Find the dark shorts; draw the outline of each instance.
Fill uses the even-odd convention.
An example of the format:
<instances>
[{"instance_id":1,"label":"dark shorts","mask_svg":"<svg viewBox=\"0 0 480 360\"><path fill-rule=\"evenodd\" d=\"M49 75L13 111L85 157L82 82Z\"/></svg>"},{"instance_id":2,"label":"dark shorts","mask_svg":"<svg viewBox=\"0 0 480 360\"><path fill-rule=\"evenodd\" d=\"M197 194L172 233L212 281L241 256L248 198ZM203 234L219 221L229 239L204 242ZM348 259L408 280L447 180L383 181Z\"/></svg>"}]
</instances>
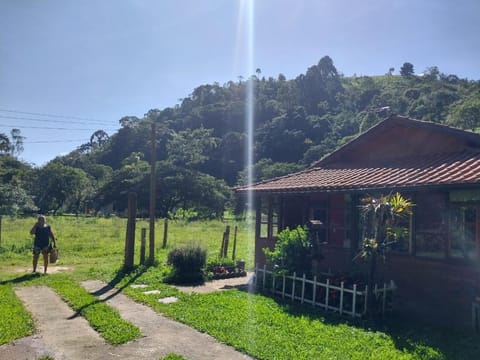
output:
<instances>
[{"instance_id":1,"label":"dark shorts","mask_svg":"<svg viewBox=\"0 0 480 360\"><path fill-rule=\"evenodd\" d=\"M44 247L42 248L43 247L34 246L33 249L33 254L36 255L41 254L39 253L44 253L44 254L49 252L49 246Z\"/></svg>"}]
</instances>

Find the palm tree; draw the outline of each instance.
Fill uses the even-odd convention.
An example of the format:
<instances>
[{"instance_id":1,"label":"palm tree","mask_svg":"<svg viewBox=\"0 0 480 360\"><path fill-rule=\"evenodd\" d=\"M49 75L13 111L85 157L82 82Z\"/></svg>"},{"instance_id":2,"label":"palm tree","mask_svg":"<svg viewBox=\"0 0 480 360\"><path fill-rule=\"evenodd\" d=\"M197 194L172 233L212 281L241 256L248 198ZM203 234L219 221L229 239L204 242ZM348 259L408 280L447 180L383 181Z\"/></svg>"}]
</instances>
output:
<instances>
[{"instance_id":1,"label":"palm tree","mask_svg":"<svg viewBox=\"0 0 480 360\"><path fill-rule=\"evenodd\" d=\"M401 220L411 216L414 203L397 192L398 193L377 197L368 196L361 199L360 214L363 231L362 236L363 240L361 249L359 253L355 258L360 257L369 262L368 281L368 287L369 291L368 298L369 300L368 307L371 311L374 304L373 293L373 287L375 276L377 259L380 254L386 260L386 254L392 245L400 239L408 234L408 228L400 225Z\"/></svg>"}]
</instances>

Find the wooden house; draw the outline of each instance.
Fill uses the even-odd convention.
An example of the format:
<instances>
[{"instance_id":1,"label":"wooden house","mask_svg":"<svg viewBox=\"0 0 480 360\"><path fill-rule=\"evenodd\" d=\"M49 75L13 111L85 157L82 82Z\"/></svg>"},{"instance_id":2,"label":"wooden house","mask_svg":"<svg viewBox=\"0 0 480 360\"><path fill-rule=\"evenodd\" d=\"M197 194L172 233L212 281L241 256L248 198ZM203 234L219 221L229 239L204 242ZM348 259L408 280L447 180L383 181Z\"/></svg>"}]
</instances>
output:
<instances>
[{"instance_id":1,"label":"wooden house","mask_svg":"<svg viewBox=\"0 0 480 360\"><path fill-rule=\"evenodd\" d=\"M415 203L413 215L404 223L410 234L393 245L386 262L378 262L378 276L386 280L393 280L398 288L396 310L425 320L458 325L470 325L472 320L472 303L480 294L480 135L433 123L393 115L303 171L236 189L237 193L253 192L256 210L255 243L255 263L265 264L264 247L273 248L279 231L287 227L293 228L315 220L318 225L317 235L322 245L323 258L311 264L317 271L351 271L359 265L353 259L358 253L362 239L359 223L359 200L367 195L386 195L397 191Z\"/></svg>"}]
</instances>

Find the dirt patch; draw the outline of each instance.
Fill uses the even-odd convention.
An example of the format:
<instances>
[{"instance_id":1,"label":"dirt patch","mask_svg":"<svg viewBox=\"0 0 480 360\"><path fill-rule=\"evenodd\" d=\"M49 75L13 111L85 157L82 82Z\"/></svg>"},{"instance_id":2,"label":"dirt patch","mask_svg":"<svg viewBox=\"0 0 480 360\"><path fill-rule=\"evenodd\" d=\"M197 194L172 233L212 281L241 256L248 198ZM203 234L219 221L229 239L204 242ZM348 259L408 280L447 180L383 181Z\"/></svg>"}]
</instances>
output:
<instances>
[{"instance_id":1,"label":"dirt patch","mask_svg":"<svg viewBox=\"0 0 480 360\"><path fill-rule=\"evenodd\" d=\"M47 269L47 273L52 273L50 274L66 271L70 271L74 269L74 267L57 264L49 264L49 265ZM20 273L30 273L32 272L32 268L31 266L27 267L23 266L17 266L15 267L4 267L0 270L3 272ZM44 269L43 265L38 264L37 268L37 272L39 273L43 273Z\"/></svg>"},{"instance_id":2,"label":"dirt patch","mask_svg":"<svg viewBox=\"0 0 480 360\"><path fill-rule=\"evenodd\" d=\"M209 281L202 285L194 286L174 286L178 289L183 292L190 293L208 293L216 291L232 289L235 288L248 290L251 285L252 285L254 272L249 272L246 276L242 277L238 277L226 279L221 279Z\"/></svg>"}]
</instances>

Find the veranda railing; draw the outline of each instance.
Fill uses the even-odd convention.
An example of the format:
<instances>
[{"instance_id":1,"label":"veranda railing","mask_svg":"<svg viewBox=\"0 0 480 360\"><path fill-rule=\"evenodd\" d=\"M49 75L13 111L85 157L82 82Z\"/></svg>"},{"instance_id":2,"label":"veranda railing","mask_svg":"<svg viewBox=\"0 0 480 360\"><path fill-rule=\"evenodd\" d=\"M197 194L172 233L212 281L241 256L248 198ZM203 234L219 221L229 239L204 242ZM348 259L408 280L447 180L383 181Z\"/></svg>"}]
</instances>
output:
<instances>
[{"instance_id":1,"label":"veranda railing","mask_svg":"<svg viewBox=\"0 0 480 360\"><path fill-rule=\"evenodd\" d=\"M343 281L338 284L332 284L330 278L326 278L325 282L318 281L316 276L311 280L306 278L305 273L300 277L294 273L293 276L284 275L280 275L263 267L255 266L255 286L264 292L268 291L283 298L320 307L326 310L335 311L342 315L349 315L353 317L360 317L366 314L367 310L368 296L368 284L361 289L355 283L351 288L347 287ZM392 280L389 284L384 283L382 288L376 284L372 294L376 299L376 303L380 305L379 309L383 315L387 309L391 304L393 293L396 287Z\"/></svg>"}]
</instances>

